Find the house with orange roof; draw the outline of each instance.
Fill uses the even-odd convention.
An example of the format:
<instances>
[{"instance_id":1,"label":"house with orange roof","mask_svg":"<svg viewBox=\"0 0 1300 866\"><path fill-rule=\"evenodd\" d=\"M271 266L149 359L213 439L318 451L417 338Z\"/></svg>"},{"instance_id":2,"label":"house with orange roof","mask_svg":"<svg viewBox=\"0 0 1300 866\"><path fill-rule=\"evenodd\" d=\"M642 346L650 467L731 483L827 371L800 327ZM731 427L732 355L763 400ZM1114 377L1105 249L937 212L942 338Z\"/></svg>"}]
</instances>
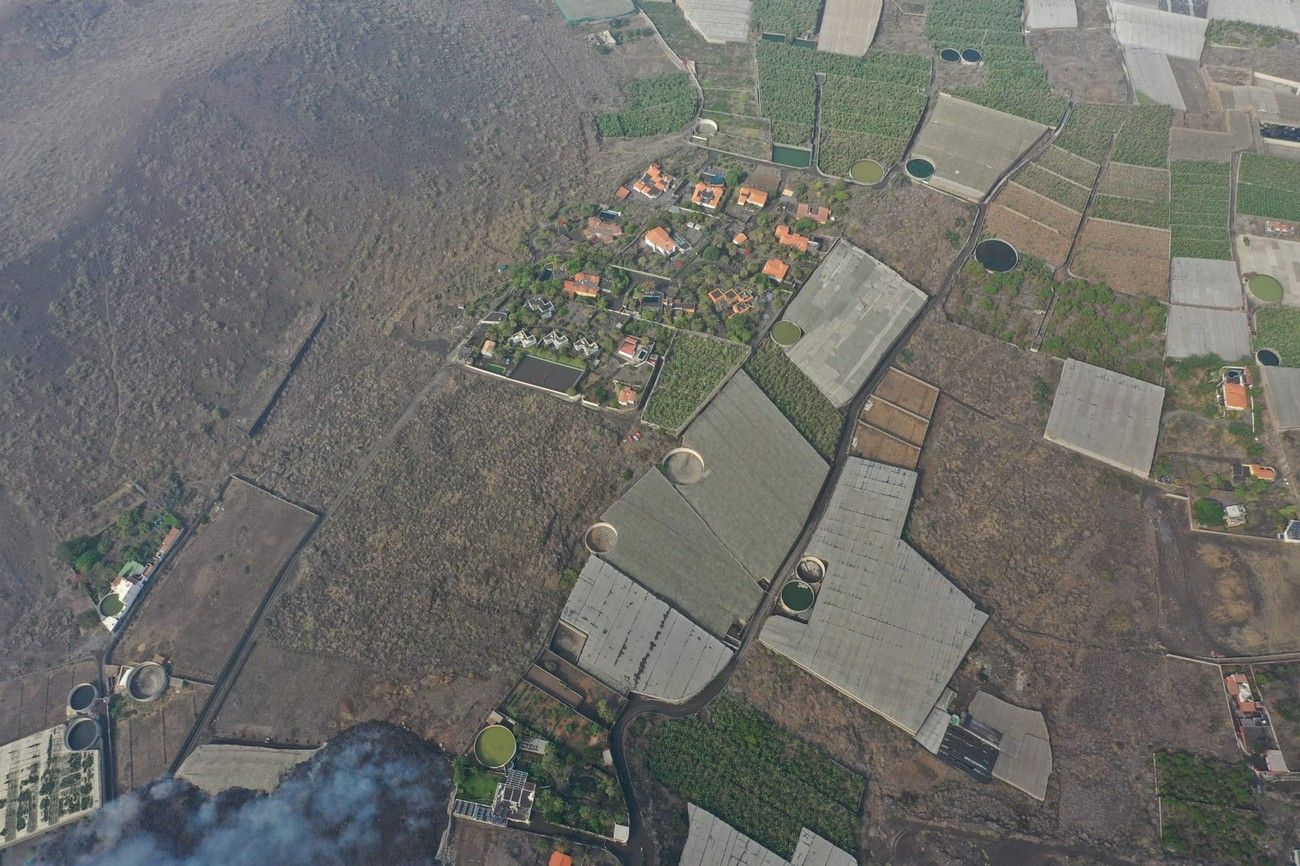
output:
<instances>
[{"instance_id":1,"label":"house with orange roof","mask_svg":"<svg viewBox=\"0 0 1300 866\"><path fill-rule=\"evenodd\" d=\"M547 866L573 866L573 861L571 856L557 850L552 853Z\"/></svg>"},{"instance_id":2,"label":"house with orange roof","mask_svg":"<svg viewBox=\"0 0 1300 866\"><path fill-rule=\"evenodd\" d=\"M825 206L819 206L813 208L804 203L800 203L797 207L796 212L796 219L810 219L822 225L829 221L831 215L829 209Z\"/></svg>"},{"instance_id":3,"label":"house with orange roof","mask_svg":"<svg viewBox=\"0 0 1300 866\"><path fill-rule=\"evenodd\" d=\"M570 279L563 282L562 291L565 296L571 298L595 298L600 294L601 275L578 272Z\"/></svg>"},{"instance_id":4,"label":"house with orange roof","mask_svg":"<svg viewBox=\"0 0 1300 866\"><path fill-rule=\"evenodd\" d=\"M768 200L768 193L764 191L745 186L742 186L738 188L736 203L740 206L750 205L760 209L764 207Z\"/></svg>"},{"instance_id":5,"label":"house with orange roof","mask_svg":"<svg viewBox=\"0 0 1300 866\"><path fill-rule=\"evenodd\" d=\"M623 229L615 223L605 221L597 217L593 216L587 218L587 224L582 233L585 240L591 242L612 243L623 235Z\"/></svg>"},{"instance_id":6,"label":"house with orange roof","mask_svg":"<svg viewBox=\"0 0 1300 866\"><path fill-rule=\"evenodd\" d=\"M775 237L779 244L792 247L802 252L808 252L810 245L810 239L802 234L795 232L785 225L778 225L775 230Z\"/></svg>"},{"instance_id":7,"label":"house with orange roof","mask_svg":"<svg viewBox=\"0 0 1300 866\"><path fill-rule=\"evenodd\" d=\"M782 260L774 258L770 258L765 263L763 269L763 274L779 283L784 281L790 270L790 266Z\"/></svg>"},{"instance_id":8,"label":"house with orange roof","mask_svg":"<svg viewBox=\"0 0 1300 866\"><path fill-rule=\"evenodd\" d=\"M737 232L732 240L734 245L741 246L748 242L748 236L743 232Z\"/></svg>"},{"instance_id":9,"label":"house with orange roof","mask_svg":"<svg viewBox=\"0 0 1300 866\"><path fill-rule=\"evenodd\" d=\"M635 388L630 385L616 382L616 398L619 406L624 408L636 406L640 398L640 392Z\"/></svg>"},{"instance_id":10,"label":"house with orange roof","mask_svg":"<svg viewBox=\"0 0 1300 866\"><path fill-rule=\"evenodd\" d=\"M1238 710L1244 715L1251 715L1259 710L1259 704L1254 698L1247 675L1243 673L1236 673L1225 678L1225 686L1232 701Z\"/></svg>"},{"instance_id":11,"label":"house with orange roof","mask_svg":"<svg viewBox=\"0 0 1300 866\"><path fill-rule=\"evenodd\" d=\"M1273 467L1263 465L1255 463L1246 463L1243 467L1250 476L1259 480L1270 482L1276 481L1277 475L1277 470Z\"/></svg>"},{"instance_id":12,"label":"house with orange roof","mask_svg":"<svg viewBox=\"0 0 1300 866\"><path fill-rule=\"evenodd\" d=\"M661 255L671 256L677 252L678 246L667 230L662 227L654 227L647 232L642 243L649 249Z\"/></svg>"},{"instance_id":13,"label":"house with orange roof","mask_svg":"<svg viewBox=\"0 0 1300 866\"><path fill-rule=\"evenodd\" d=\"M1250 401L1248 389L1245 385L1238 382L1225 381L1221 382L1219 392L1221 404L1226 410L1243 412L1250 410Z\"/></svg>"},{"instance_id":14,"label":"house with orange roof","mask_svg":"<svg viewBox=\"0 0 1300 866\"><path fill-rule=\"evenodd\" d=\"M626 186L620 186L616 192L616 198L620 201L626 200L630 194L630 189Z\"/></svg>"},{"instance_id":15,"label":"house with orange roof","mask_svg":"<svg viewBox=\"0 0 1300 866\"><path fill-rule=\"evenodd\" d=\"M667 191L675 179L671 176L664 173L659 163L651 163L642 175L633 185L633 190L652 200Z\"/></svg>"},{"instance_id":16,"label":"house with orange roof","mask_svg":"<svg viewBox=\"0 0 1300 866\"><path fill-rule=\"evenodd\" d=\"M710 184L700 181L695 184L691 200L692 204L714 211L722 201L725 194L725 186L718 184Z\"/></svg>"}]
</instances>

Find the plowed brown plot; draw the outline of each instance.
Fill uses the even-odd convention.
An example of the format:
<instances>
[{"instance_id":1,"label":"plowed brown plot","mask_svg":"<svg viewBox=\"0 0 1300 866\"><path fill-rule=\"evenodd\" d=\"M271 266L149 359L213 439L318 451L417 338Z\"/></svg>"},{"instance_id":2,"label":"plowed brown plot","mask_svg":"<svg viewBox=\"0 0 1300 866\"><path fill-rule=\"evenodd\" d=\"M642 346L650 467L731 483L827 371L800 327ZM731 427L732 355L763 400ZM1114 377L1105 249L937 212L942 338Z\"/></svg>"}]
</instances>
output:
<instances>
[{"instance_id":1,"label":"plowed brown plot","mask_svg":"<svg viewBox=\"0 0 1300 866\"><path fill-rule=\"evenodd\" d=\"M987 217L986 226L988 232L1013 244L1019 250L1058 266L1065 262L1082 215L1012 182L1006 185L994 200Z\"/></svg>"},{"instance_id":2,"label":"plowed brown plot","mask_svg":"<svg viewBox=\"0 0 1300 866\"><path fill-rule=\"evenodd\" d=\"M856 426L851 452L856 456L882 463L907 469L915 470L922 450L917 446L901 440L860 420Z\"/></svg>"},{"instance_id":3,"label":"plowed brown plot","mask_svg":"<svg viewBox=\"0 0 1300 866\"><path fill-rule=\"evenodd\" d=\"M1103 281L1118 291L1134 295L1142 295L1168 300L1170 265L1169 231L1090 219L1080 235L1072 270L1081 277Z\"/></svg>"}]
</instances>

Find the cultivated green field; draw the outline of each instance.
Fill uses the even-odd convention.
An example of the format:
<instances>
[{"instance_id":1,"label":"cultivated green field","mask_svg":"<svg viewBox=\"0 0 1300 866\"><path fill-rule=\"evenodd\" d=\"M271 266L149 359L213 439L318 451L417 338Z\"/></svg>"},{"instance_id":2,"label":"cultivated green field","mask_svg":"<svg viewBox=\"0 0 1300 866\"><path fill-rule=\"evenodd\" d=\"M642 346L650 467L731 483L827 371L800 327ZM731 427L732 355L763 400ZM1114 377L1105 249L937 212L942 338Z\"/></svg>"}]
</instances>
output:
<instances>
[{"instance_id":1,"label":"cultivated green field","mask_svg":"<svg viewBox=\"0 0 1300 866\"><path fill-rule=\"evenodd\" d=\"M1237 192L1237 212L1245 214L1287 220L1300 220L1300 163L1283 158L1243 152L1240 163Z\"/></svg>"},{"instance_id":2,"label":"cultivated green field","mask_svg":"<svg viewBox=\"0 0 1300 866\"><path fill-rule=\"evenodd\" d=\"M1100 163L1109 155L1113 161L1137 166L1162 167L1166 164L1172 114L1166 106L1137 106L1082 103L1075 107L1063 132L1056 142L1059 147L1095 163Z\"/></svg>"},{"instance_id":3,"label":"cultivated green field","mask_svg":"<svg viewBox=\"0 0 1300 866\"><path fill-rule=\"evenodd\" d=\"M836 451L844 420L843 416L808 377L773 343L764 340L744 367L750 377L795 427L824 458L831 460Z\"/></svg>"},{"instance_id":4,"label":"cultivated green field","mask_svg":"<svg viewBox=\"0 0 1300 866\"><path fill-rule=\"evenodd\" d=\"M708 724L694 716L662 723L651 731L650 769L657 780L687 801L696 804L780 856L790 858L804 826L851 854L857 850L855 830L865 791L865 780L830 760L825 754L794 736L757 711L727 696L711 705Z\"/></svg>"},{"instance_id":5,"label":"cultivated green field","mask_svg":"<svg viewBox=\"0 0 1300 866\"><path fill-rule=\"evenodd\" d=\"M751 20L752 31L782 34L797 37L816 28L821 5L820 0L755 0L752 5Z\"/></svg>"},{"instance_id":6,"label":"cultivated green field","mask_svg":"<svg viewBox=\"0 0 1300 866\"><path fill-rule=\"evenodd\" d=\"M1016 182L1076 211L1083 211L1088 199L1089 189L1063 177L1035 163L1029 163L1015 178Z\"/></svg>"},{"instance_id":7,"label":"cultivated green field","mask_svg":"<svg viewBox=\"0 0 1300 866\"><path fill-rule=\"evenodd\" d=\"M1177 257L1231 259L1232 251L1228 228L1230 199L1230 166L1224 163L1186 161L1171 163L1171 193L1169 222L1172 234L1171 255Z\"/></svg>"},{"instance_id":8,"label":"cultivated green field","mask_svg":"<svg viewBox=\"0 0 1300 866\"><path fill-rule=\"evenodd\" d=\"M1256 315L1256 333L1254 341L1256 349L1265 348L1275 349L1281 357L1282 365L1291 367L1300 366L1300 309L1276 307L1260 309Z\"/></svg>"},{"instance_id":9,"label":"cultivated green field","mask_svg":"<svg viewBox=\"0 0 1300 866\"><path fill-rule=\"evenodd\" d=\"M1257 811L1252 794L1253 774L1243 760L1227 763L1186 752L1161 751L1156 753L1155 759L1163 820L1163 844L1166 849L1181 856L1217 862L1248 863L1263 863L1268 830Z\"/></svg>"},{"instance_id":10,"label":"cultivated green field","mask_svg":"<svg viewBox=\"0 0 1300 866\"><path fill-rule=\"evenodd\" d=\"M723 380L745 357L749 350L747 346L687 332L677 332L643 415L643 421L670 430L677 430L689 420L701 404Z\"/></svg>"},{"instance_id":11,"label":"cultivated green field","mask_svg":"<svg viewBox=\"0 0 1300 866\"><path fill-rule=\"evenodd\" d=\"M631 81L623 88L631 103L631 108L620 112L598 114L596 120L598 131L603 138L640 137L665 134L682 128L694 118L697 99L696 93L686 72L674 72Z\"/></svg>"}]
</instances>

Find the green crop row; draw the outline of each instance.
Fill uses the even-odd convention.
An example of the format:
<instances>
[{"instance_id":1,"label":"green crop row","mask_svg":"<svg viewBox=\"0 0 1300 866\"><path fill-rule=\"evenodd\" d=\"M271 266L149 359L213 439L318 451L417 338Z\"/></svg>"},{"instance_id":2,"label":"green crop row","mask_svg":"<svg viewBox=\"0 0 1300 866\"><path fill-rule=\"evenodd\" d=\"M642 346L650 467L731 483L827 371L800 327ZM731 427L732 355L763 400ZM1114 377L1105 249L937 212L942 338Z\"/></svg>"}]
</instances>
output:
<instances>
[{"instance_id":1,"label":"green crop row","mask_svg":"<svg viewBox=\"0 0 1300 866\"><path fill-rule=\"evenodd\" d=\"M1300 220L1300 163L1283 158L1252 153L1244 153L1241 158L1237 191L1237 210L1241 213L1286 220Z\"/></svg>"},{"instance_id":2,"label":"green crop row","mask_svg":"<svg viewBox=\"0 0 1300 866\"><path fill-rule=\"evenodd\" d=\"M1089 190L1034 163L1029 163L1015 178L1016 182L1075 211L1082 212L1087 202Z\"/></svg>"},{"instance_id":3,"label":"green crop row","mask_svg":"<svg viewBox=\"0 0 1300 866\"><path fill-rule=\"evenodd\" d=\"M820 131L818 146L818 166L825 174L848 178L854 164L860 159L872 159L886 168L901 159L906 149L907 139L889 137L859 132L834 129L823 125Z\"/></svg>"},{"instance_id":4,"label":"green crop row","mask_svg":"<svg viewBox=\"0 0 1300 866\"><path fill-rule=\"evenodd\" d=\"M633 106L622 112L598 114L596 120L598 131L603 138L628 137L640 137L667 133L681 128L694 117L697 104L696 92L685 72L674 72L631 81L624 88Z\"/></svg>"},{"instance_id":5,"label":"green crop row","mask_svg":"<svg viewBox=\"0 0 1300 866\"><path fill-rule=\"evenodd\" d=\"M1107 195L1167 203L1170 195L1170 176L1168 170L1127 165L1112 161L1108 164L1097 191Z\"/></svg>"},{"instance_id":6,"label":"green crop row","mask_svg":"<svg viewBox=\"0 0 1300 866\"><path fill-rule=\"evenodd\" d=\"M1096 163L1102 163L1115 141L1111 158L1119 162L1140 166L1161 167L1166 165L1172 112L1165 105L1137 106L1083 103L1075 107L1065 128L1056 143L1061 148Z\"/></svg>"},{"instance_id":7,"label":"green crop row","mask_svg":"<svg viewBox=\"0 0 1300 866\"><path fill-rule=\"evenodd\" d=\"M909 139L925 110L926 95L918 89L836 76L827 76L821 91L821 123L835 129L862 132L892 138Z\"/></svg>"},{"instance_id":8,"label":"green crop row","mask_svg":"<svg viewBox=\"0 0 1300 866\"><path fill-rule=\"evenodd\" d=\"M1047 148L1035 161L1039 165L1084 187L1091 188L1098 175L1099 165L1054 145Z\"/></svg>"},{"instance_id":9,"label":"green crop row","mask_svg":"<svg viewBox=\"0 0 1300 866\"><path fill-rule=\"evenodd\" d=\"M687 332L679 332L674 340L643 415L645 422L671 430L677 430L691 418L704 400L719 386L728 373L742 361L748 352L747 346Z\"/></svg>"},{"instance_id":10,"label":"green crop row","mask_svg":"<svg viewBox=\"0 0 1300 866\"><path fill-rule=\"evenodd\" d=\"M1230 166L1224 163L1192 161L1176 162L1171 165L1171 192L1169 221L1172 233L1171 255L1175 257L1187 257L1231 259L1232 253L1228 229L1230 192Z\"/></svg>"},{"instance_id":11,"label":"green crop row","mask_svg":"<svg viewBox=\"0 0 1300 866\"><path fill-rule=\"evenodd\" d=\"M685 800L704 809L781 857L791 858L804 827L852 854L857 848L855 831L866 782L755 710L726 696L711 705L708 722L694 716L662 723L652 730L648 764L655 779Z\"/></svg>"},{"instance_id":12,"label":"green crop row","mask_svg":"<svg viewBox=\"0 0 1300 866\"><path fill-rule=\"evenodd\" d=\"M1169 212L1167 203L1147 200L1106 195L1099 195L1094 199L1091 216L1103 219L1158 228L1166 228L1169 224Z\"/></svg>"},{"instance_id":13,"label":"green crop row","mask_svg":"<svg viewBox=\"0 0 1300 866\"><path fill-rule=\"evenodd\" d=\"M1163 105L1137 105L1127 107L1127 116L1118 133L1111 159L1123 163L1140 166L1164 167L1167 161L1172 115L1172 109Z\"/></svg>"},{"instance_id":14,"label":"green crop row","mask_svg":"<svg viewBox=\"0 0 1300 866\"><path fill-rule=\"evenodd\" d=\"M1067 100L1053 91L1044 71L1027 48L1022 45L997 45L984 48L984 60L988 75L987 83L980 87L950 89L950 93L963 99L1050 126L1058 124L1067 104Z\"/></svg>"},{"instance_id":15,"label":"green crop row","mask_svg":"<svg viewBox=\"0 0 1300 866\"><path fill-rule=\"evenodd\" d=\"M1021 0L932 0L927 11L925 27L925 36L939 48L950 47L960 49L968 47L982 48L989 45L1023 45L1022 27L1021 23L1023 7Z\"/></svg>"},{"instance_id":16,"label":"green crop row","mask_svg":"<svg viewBox=\"0 0 1300 866\"><path fill-rule=\"evenodd\" d=\"M820 0L754 0L752 7L751 22L753 31L781 34L798 37L816 28L821 5Z\"/></svg>"},{"instance_id":17,"label":"green crop row","mask_svg":"<svg viewBox=\"0 0 1300 866\"><path fill-rule=\"evenodd\" d=\"M817 387L788 357L784 352L769 340L764 340L747 363L745 369L752 379L793 425L826 460L832 460L835 454L844 420L842 415Z\"/></svg>"},{"instance_id":18,"label":"green crop row","mask_svg":"<svg viewBox=\"0 0 1300 866\"><path fill-rule=\"evenodd\" d=\"M1269 307L1259 310L1256 316L1256 332L1255 343L1257 348L1268 348L1276 350L1288 365L1294 365L1300 357L1300 310L1290 308Z\"/></svg>"}]
</instances>

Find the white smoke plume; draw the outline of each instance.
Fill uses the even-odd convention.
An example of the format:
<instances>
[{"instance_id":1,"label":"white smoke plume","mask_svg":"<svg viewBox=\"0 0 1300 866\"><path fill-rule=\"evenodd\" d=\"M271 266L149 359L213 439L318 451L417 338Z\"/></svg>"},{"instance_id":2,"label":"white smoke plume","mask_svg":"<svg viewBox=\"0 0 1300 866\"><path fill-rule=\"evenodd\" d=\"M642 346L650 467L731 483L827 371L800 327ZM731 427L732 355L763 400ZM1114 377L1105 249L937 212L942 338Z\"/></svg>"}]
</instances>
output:
<instances>
[{"instance_id":1,"label":"white smoke plume","mask_svg":"<svg viewBox=\"0 0 1300 866\"><path fill-rule=\"evenodd\" d=\"M236 864L283 866L374 863L393 864L432 864L446 820L451 771L446 759L412 735L386 725L372 723L346 732L285 779L273 793L249 798L209 797L186 783L167 778L110 803L90 822L43 849L33 862L39 866L232 866Z\"/></svg>"}]
</instances>

